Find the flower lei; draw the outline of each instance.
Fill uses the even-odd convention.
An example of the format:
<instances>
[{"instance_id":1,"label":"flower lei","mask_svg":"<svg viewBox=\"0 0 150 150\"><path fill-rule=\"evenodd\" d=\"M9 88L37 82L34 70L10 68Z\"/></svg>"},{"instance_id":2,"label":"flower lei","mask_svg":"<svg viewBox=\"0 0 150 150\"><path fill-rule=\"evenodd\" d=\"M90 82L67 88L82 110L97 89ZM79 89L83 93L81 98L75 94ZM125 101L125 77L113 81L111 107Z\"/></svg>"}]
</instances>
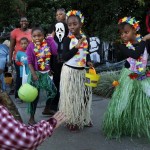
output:
<instances>
[{"instance_id":1,"label":"flower lei","mask_svg":"<svg viewBox=\"0 0 150 150\"><path fill-rule=\"evenodd\" d=\"M126 43L125 42L126 47L130 49L135 50L135 48L130 41ZM137 34L136 36L136 40L137 42L141 42L142 39L140 34Z\"/></svg>"},{"instance_id":2,"label":"flower lei","mask_svg":"<svg viewBox=\"0 0 150 150\"><path fill-rule=\"evenodd\" d=\"M84 67L86 63L86 55L90 52L87 52L88 44L87 40L85 39L82 43L82 44L79 48L79 50L74 57L76 58L76 63L77 61L78 66ZM76 41L75 43L76 37L74 35L71 35L67 36L71 39L71 43L74 48L76 45ZM81 51L83 51L84 55L83 53L83 57L82 59L80 55ZM85 37L85 35L83 34L80 35L83 37Z\"/></svg>"},{"instance_id":3,"label":"flower lei","mask_svg":"<svg viewBox=\"0 0 150 150\"><path fill-rule=\"evenodd\" d=\"M143 56L140 56L136 61L136 67L138 71L138 74L142 73L144 70L143 65L142 67L142 62ZM136 50L135 49L135 48L130 41L126 43L125 44L128 49ZM137 34L136 36L136 40L137 42L141 42L142 39L140 34Z\"/></svg>"},{"instance_id":4,"label":"flower lei","mask_svg":"<svg viewBox=\"0 0 150 150\"><path fill-rule=\"evenodd\" d=\"M77 16L81 19L81 23L84 23L84 17L80 11L76 10L70 10L72 11L68 11L66 15L67 17L72 16Z\"/></svg>"},{"instance_id":5,"label":"flower lei","mask_svg":"<svg viewBox=\"0 0 150 150\"><path fill-rule=\"evenodd\" d=\"M43 71L44 69L45 71L46 66L49 65L49 62L51 54L49 50L49 48L46 41L44 39L42 43L40 44L42 45L36 45L34 42L34 48L35 56L37 57L37 61L39 69Z\"/></svg>"}]
</instances>

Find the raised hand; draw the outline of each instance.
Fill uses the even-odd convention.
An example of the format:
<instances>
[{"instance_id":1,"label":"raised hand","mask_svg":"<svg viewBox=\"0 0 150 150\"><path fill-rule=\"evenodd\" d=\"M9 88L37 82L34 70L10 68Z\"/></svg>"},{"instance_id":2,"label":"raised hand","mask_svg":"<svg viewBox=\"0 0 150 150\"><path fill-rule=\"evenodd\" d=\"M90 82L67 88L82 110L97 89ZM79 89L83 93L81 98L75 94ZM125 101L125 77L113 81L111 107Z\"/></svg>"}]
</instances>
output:
<instances>
[{"instance_id":1,"label":"raised hand","mask_svg":"<svg viewBox=\"0 0 150 150\"><path fill-rule=\"evenodd\" d=\"M87 37L81 37L83 38L79 39L78 44L74 47L78 49L81 45L82 43L86 38Z\"/></svg>"},{"instance_id":2,"label":"raised hand","mask_svg":"<svg viewBox=\"0 0 150 150\"><path fill-rule=\"evenodd\" d=\"M55 128L58 128L64 121L65 123L66 117L64 114L64 113L61 112L59 111L52 117L57 120L57 123Z\"/></svg>"}]
</instances>

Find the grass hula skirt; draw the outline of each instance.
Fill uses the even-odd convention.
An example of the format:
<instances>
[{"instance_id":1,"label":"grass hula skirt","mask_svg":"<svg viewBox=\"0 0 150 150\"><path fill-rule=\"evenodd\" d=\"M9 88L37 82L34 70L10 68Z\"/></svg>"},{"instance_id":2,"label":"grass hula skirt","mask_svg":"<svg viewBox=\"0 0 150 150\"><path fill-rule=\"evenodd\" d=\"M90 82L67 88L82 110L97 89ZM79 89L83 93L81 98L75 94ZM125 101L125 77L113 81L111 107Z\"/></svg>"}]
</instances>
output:
<instances>
[{"instance_id":1,"label":"grass hula skirt","mask_svg":"<svg viewBox=\"0 0 150 150\"><path fill-rule=\"evenodd\" d=\"M60 95L59 110L63 112L64 112L67 117L67 122L65 123L72 125L76 125L80 128L84 127L83 126L88 124L91 120L91 109L92 95L92 91L90 87L85 86L85 70L81 70L73 69L65 65L64 65L62 69L61 75L60 88Z\"/></svg>"},{"instance_id":2,"label":"grass hula skirt","mask_svg":"<svg viewBox=\"0 0 150 150\"><path fill-rule=\"evenodd\" d=\"M116 87L116 89L108 106L107 112L105 113L103 125L103 130L107 137L110 138L119 138L123 135L134 136L140 137L143 136L147 136L150 140L150 96L148 91L145 90L150 89L150 78L147 78L141 81L139 80L132 80L128 75L132 72L125 68L121 71L119 83L119 86Z\"/></svg>"},{"instance_id":3,"label":"grass hula skirt","mask_svg":"<svg viewBox=\"0 0 150 150\"><path fill-rule=\"evenodd\" d=\"M28 83L37 88L39 92L40 89L41 90L45 90L47 94L47 100L49 99L53 99L55 96L57 92L57 90L55 86L48 73L42 73L38 71L36 71L36 75L38 76L38 80L36 81L33 80L32 77L31 73L29 73L28 78ZM29 105L28 112L32 112L30 105L29 103Z\"/></svg>"}]
</instances>

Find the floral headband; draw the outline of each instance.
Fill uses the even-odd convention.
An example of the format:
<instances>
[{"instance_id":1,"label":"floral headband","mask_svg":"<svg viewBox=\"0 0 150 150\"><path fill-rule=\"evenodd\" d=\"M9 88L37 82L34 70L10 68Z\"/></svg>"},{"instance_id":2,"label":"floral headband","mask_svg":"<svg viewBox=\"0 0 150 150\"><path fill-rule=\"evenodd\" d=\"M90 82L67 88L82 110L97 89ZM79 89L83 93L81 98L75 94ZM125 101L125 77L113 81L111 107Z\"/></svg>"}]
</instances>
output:
<instances>
[{"instance_id":1,"label":"floral headband","mask_svg":"<svg viewBox=\"0 0 150 150\"><path fill-rule=\"evenodd\" d=\"M139 21L135 21L137 20L133 17L134 18L129 17L125 17L121 19L120 19L118 23L119 24L123 23L124 22L125 22L131 25L132 27L133 25L133 28L137 31L139 31L140 27L139 25Z\"/></svg>"},{"instance_id":2,"label":"floral headband","mask_svg":"<svg viewBox=\"0 0 150 150\"><path fill-rule=\"evenodd\" d=\"M70 10L72 11L68 11L66 15L67 17L72 16L77 16L81 19L81 23L84 23L84 17L81 13L80 11L76 10Z\"/></svg>"}]
</instances>

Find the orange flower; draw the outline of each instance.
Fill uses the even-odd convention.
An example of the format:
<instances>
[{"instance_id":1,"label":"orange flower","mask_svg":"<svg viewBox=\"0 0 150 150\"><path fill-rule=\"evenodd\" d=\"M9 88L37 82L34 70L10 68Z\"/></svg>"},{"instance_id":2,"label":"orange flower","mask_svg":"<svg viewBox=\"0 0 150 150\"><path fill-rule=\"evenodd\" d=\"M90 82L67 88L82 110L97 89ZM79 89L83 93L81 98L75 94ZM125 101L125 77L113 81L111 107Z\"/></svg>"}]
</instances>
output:
<instances>
[{"instance_id":1,"label":"orange flower","mask_svg":"<svg viewBox=\"0 0 150 150\"><path fill-rule=\"evenodd\" d=\"M72 39L76 37L74 35L70 35L69 38Z\"/></svg>"},{"instance_id":2,"label":"orange flower","mask_svg":"<svg viewBox=\"0 0 150 150\"><path fill-rule=\"evenodd\" d=\"M136 23L132 26L136 29L138 27L140 26L138 25L140 24Z\"/></svg>"},{"instance_id":3,"label":"orange flower","mask_svg":"<svg viewBox=\"0 0 150 150\"><path fill-rule=\"evenodd\" d=\"M119 82L115 80L116 81L113 81L112 85L115 87L119 85Z\"/></svg>"}]
</instances>

